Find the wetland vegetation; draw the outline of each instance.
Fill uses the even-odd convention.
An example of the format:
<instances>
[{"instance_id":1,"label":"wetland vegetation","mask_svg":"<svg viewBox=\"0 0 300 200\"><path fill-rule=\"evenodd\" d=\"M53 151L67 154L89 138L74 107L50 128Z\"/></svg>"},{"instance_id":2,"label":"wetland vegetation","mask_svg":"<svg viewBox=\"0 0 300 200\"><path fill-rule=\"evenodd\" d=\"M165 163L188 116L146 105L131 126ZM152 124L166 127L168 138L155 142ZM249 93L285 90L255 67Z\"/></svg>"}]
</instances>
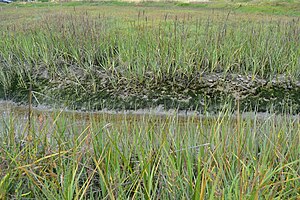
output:
<instances>
[{"instance_id":1,"label":"wetland vegetation","mask_svg":"<svg viewBox=\"0 0 300 200\"><path fill-rule=\"evenodd\" d=\"M202 3L142 2L138 3L118 2L16 3L0 6L0 99L13 101L19 104L0 103L1 118L0 125L0 199L214 199L297 199L300 195L300 149L300 23L299 2L249 4L243 3ZM161 116L154 112L162 108L166 112ZM142 114L129 113L142 109ZM113 115L102 110L114 110ZM37 109L45 105L48 109Z\"/></svg>"},{"instance_id":2,"label":"wetland vegetation","mask_svg":"<svg viewBox=\"0 0 300 200\"><path fill-rule=\"evenodd\" d=\"M3 14L0 49L1 67L0 81L2 97L20 102L26 102L29 86L32 85L36 104L51 104L55 103L77 109L100 110L104 108L113 109L135 109L163 105L167 108L189 109L193 110L203 108L205 104L228 101L239 98L242 106L249 110L257 109L266 110L267 105L274 105L282 108L292 107L295 112L299 112L299 89L300 85L299 50L300 21L298 17L255 16L251 18L247 15L237 14L230 10L175 9L144 7L123 7L107 6L98 10L96 6L92 7L57 7L39 9L24 7L18 9L30 16L24 17L12 24L12 18L19 14L7 14L12 8ZM106 14L109 9L117 9L111 14ZM33 12L26 13L27 8Z\"/></svg>"},{"instance_id":3,"label":"wetland vegetation","mask_svg":"<svg viewBox=\"0 0 300 200\"><path fill-rule=\"evenodd\" d=\"M1 195L16 199L29 198L46 199L220 199L224 198L235 199L297 199L299 195L299 144L300 122L299 116L279 115L271 114L263 116L255 115L232 115L230 111L225 109L218 115L180 117L175 114L167 116L159 116L148 114L136 115L96 114L37 110L33 112L30 131L28 135L28 120L23 110L6 107L6 113L1 122L1 145L6 147L0 150L1 162Z\"/></svg>"}]
</instances>

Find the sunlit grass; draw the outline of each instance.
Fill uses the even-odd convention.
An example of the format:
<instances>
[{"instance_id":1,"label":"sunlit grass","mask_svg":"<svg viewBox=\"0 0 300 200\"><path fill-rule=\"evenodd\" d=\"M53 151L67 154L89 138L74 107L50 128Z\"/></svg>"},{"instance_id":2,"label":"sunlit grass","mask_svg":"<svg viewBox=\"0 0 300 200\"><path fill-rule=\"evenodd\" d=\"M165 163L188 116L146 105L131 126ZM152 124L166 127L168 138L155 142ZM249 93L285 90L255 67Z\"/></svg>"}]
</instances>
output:
<instances>
[{"instance_id":1,"label":"sunlit grass","mask_svg":"<svg viewBox=\"0 0 300 200\"><path fill-rule=\"evenodd\" d=\"M290 114L299 111L299 79L300 75L299 60L300 39L299 18L285 16L240 14L247 8L226 6L202 9L195 5L182 5L170 3L171 9L161 3L153 5L113 2L85 4L81 2L72 2L65 4L11 4L0 9L0 98L11 99L20 102L28 102L28 94L35 105L53 105L79 109L146 108L159 105L158 109L180 108L174 101L180 101L183 106L179 109L203 111L204 115L181 117L177 115L159 116L146 114L138 115L111 115L107 114L33 111L31 117L15 111L3 111L0 121L0 199L218 199L296 199L300 196L299 163L300 124L299 116ZM273 114L262 114L247 115L243 99L248 100L250 110L260 109L256 98L264 106L262 110L271 110ZM215 97L221 108L209 107L208 101ZM272 104L276 99L280 99L281 112ZM147 102L138 102L137 97L141 98ZM148 103L149 98L157 104ZM123 107L124 102L130 105Z\"/></svg>"},{"instance_id":2,"label":"sunlit grass","mask_svg":"<svg viewBox=\"0 0 300 200\"><path fill-rule=\"evenodd\" d=\"M300 127L299 118L286 115L279 116L271 115L262 119L255 117L244 117L239 119L226 112L213 117L196 118L198 117L180 118L175 116L161 117L148 115L140 116L131 116L118 118L108 115L90 115L81 118L71 114L58 113L44 114L43 118L34 115L35 122L33 127L28 134L28 125L17 117L2 118L0 157L2 161L1 166L1 195L6 198L89 199L122 199L126 198L147 199L171 199L192 198L196 199L233 198L263 198L296 199L299 194L299 142Z\"/></svg>"},{"instance_id":3,"label":"sunlit grass","mask_svg":"<svg viewBox=\"0 0 300 200\"><path fill-rule=\"evenodd\" d=\"M299 67L299 18L280 18L264 20L255 18L246 19L229 11L205 11L205 16L196 15L194 11L167 11L156 16L153 8L132 10L114 16L103 14L101 8L97 15L97 6L89 12L75 7L66 9L65 13L55 9L50 12L31 21L13 26L3 24L2 39L0 43L1 55L1 67L0 78L2 94L7 98L23 101L27 98L27 90L32 83L34 92L58 99L67 104L64 99L68 99L72 102L78 102L79 107L89 107L93 109L102 106L97 105L93 106L94 99L103 99L115 95L120 98L139 95L154 98L156 94L162 96L166 94L174 98L185 100L197 96L201 87L203 75L220 73L224 78L236 74L246 77L250 77L251 81L259 78L266 81L279 80L279 87L285 88L290 86L280 86L281 82L295 84L299 81L300 74ZM49 103L49 99L45 99L41 96L37 96L36 100L43 103ZM210 12L215 13L210 18ZM89 105L82 106L87 101Z\"/></svg>"}]
</instances>

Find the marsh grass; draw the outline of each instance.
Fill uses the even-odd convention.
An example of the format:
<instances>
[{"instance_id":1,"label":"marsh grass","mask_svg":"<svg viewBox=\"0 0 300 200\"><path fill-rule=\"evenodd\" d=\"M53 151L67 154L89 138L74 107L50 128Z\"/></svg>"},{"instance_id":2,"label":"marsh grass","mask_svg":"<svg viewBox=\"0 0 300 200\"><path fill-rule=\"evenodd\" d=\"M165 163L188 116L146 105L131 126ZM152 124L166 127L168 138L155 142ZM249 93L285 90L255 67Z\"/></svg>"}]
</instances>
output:
<instances>
[{"instance_id":1,"label":"marsh grass","mask_svg":"<svg viewBox=\"0 0 300 200\"><path fill-rule=\"evenodd\" d=\"M254 199L261 198L296 199L299 194L299 143L300 125L299 118L286 115L270 115L262 120L256 117L242 117L238 119L226 110L216 116L200 118L196 117L182 118L175 115L163 117L148 115L118 117L111 115L86 115L82 117L70 114L58 113L44 114L43 118L39 115L33 114L34 125L31 130L31 136L27 135L27 126L26 121L12 115L2 119L1 136L1 198L80 199L122 199L126 198L145 199L201 199L232 198Z\"/></svg>"},{"instance_id":2,"label":"marsh grass","mask_svg":"<svg viewBox=\"0 0 300 200\"><path fill-rule=\"evenodd\" d=\"M163 15L153 11L158 8L136 8L126 7L129 11L119 8L111 9L112 15L105 15L95 7L88 11L69 4L63 12L56 6L41 9L27 6L17 8L22 14L15 15L11 8L0 10L4 20L0 22L0 97L28 103L28 92L30 88L33 104L55 104L68 107L73 104L75 108L98 109L117 106L123 102L130 104L130 108L147 107L146 103L137 104L136 96L146 99L154 99L158 104L178 108L170 99L181 100L188 109L190 97L196 107L207 109L208 104L206 100L212 96L223 96L215 101L226 105L212 116L183 118L176 115L165 116L141 115L100 115L92 114L82 116L63 112L30 112L30 117L12 112L3 112L0 124L0 199L198 199L297 199L299 195L299 161L300 125L299 116L288 115L298 111L284 104L285 112L260 117L243 117L242 97L239 85L250 80L250 99L264 90L270 90L271 98L285 99L290 93L299 107L299 56L299 19L286 17L264 20L257 16L248 19L227 11L213 10L202 16L194 12L167 10ZM233 82L234 87L228 88L222 82ZM238 113L235 117L231 109L237 106ZM9 25L8 21L13 19L16 24ZM122 10L119 17L113 15ZM42 12L43 16L37 15L38 10ZM217 89L211 92L210 86Z\"/></svg>"},{"instance_id":3,"label":"marsh grass","mask_svg":"<svg viewBox=\"0 0 300 200\"><path fill-rule=\"evenodd\" d=\"M230 79L231 75L239 75L252 81L259 77L269 84L266 88L271 87L274 79L276 83L274 87L284 88L288 87L297 90L294 86L299 83L299 18L292 18L285 20L238 20L233 18L231 11L220 12L214 17L196 17L189 13L180 15L166 13L160 17L149 15L143 10L136 12L136 16L132 18L107 17L102 15L74 9L65 13L53 11L34 22L25 23L21 26L3 26L0 48L1 67L0 78L2 92L6 98L18 101L26 100L26 92L31 83L35 93L45 95L35 98L42 103L51 103L45 96L61 100L60 104L68 104L75 103L75 107L87 107L94 109L101 107L94 99L105 99L109 97L123 99L138 96L145 99L170 98L186 101L191 98L197 101L197 95L203 94L203 77L220 73L224 80L207 80L214 82L210 87L216 86L213 93L220 92L227 93L226 88L220 89L225 79ZM259 85L249 89L250 93L256 93ZM236 86L229 86L230 93L232 97ZM99 104L111 104L103 102Z\"/></svg>"}]
</instances>

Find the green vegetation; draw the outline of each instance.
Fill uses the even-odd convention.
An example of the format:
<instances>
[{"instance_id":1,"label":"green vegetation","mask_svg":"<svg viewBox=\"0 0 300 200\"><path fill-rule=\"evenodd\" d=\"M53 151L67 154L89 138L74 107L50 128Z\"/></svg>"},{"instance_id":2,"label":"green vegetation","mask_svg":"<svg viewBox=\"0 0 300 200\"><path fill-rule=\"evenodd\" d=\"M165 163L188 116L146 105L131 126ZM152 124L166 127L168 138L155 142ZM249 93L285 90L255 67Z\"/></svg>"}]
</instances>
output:
<instances>
[{"instance_id":1,"label":"green vegetation","mask_svg":"<svg viewBox=\"0 0 300 200\"><path fill-rule=\"evenodd\" d=\"M300 159L300 118L296 114L300 112L300 25L299 2L227 3L221 2L200 4L171 2L167 3L89 2L70 2L66 3L16 3L0 6L0 98L30 105L27 112L6 108L0 104L0 199L219 199L297 199L300 195ZM195 111L195 116L158 116L149 114L131 115L39 111L31 108L31 104L55 106L81 110L126 109L130 110L156 108ZM267 111L272 114L254 114L258 111ZM255 111L253 116L247 115L246 111Z\"/></svg>"},{"instance_id":2,"label":"green vegetation","mask_svg":"<svg viewBox=\"0 0 300 200\"><path fill-rule=\"evenodd\" d=\"M50 2L47 0L39 0L38 2L30 3L25 3L21 1L13 1L17 2L10 5L6 5L6 7L16 7L14 6L23 7L56 7L79 6L109 6L113 7L118 6L122 6L131 8L134 7L141 7L148 8L155 7L159 9L161 8L172 9L183 9L181 8L195 9L199 8L216 9L222 10L226 9L244 13L254 13L258 14L261 13L275 15L300 16L299 8L300 4L297 0L257 0L253 1L249 0L233 0L229 1L219 0L215 0L207 2L196 2L191 1L190 3L177 1L140 1L100 1L77 1L61 2L57 1L56 3Z\"/></svg>"},{"instance_id":3,"label":"green vegetation","mask_svg":"<svg viewBox=\"0 0 300 200\"><path fill-rule=\"evenodd\" d=\"M0 157L2 161L0 174L2 178L0 196L5 196L9 199L33 198L42 199L124 199L128 198L139 199L221 199L226 198L241 199L298 199L300 186L299 175L299 145L300 123L299 118L292 118L288 115L276 116L270 116L265 120L258 117L234 117L225 109L219 116L198 118L197 117L181 118L175 116L163 117L157 117L149 115L139 116L88 115L80 116L74 114L54 113L44 114L43 118L37 114L33 115L31 128L28 136L28 125L15 115L2 120Z\"/></svg>"},{"instance_id":4,"label":"green vegetation","mask_svg":"<svg viewBox=\"0 0 300 200\"><path fill-rule=\"evenodd\" d=\"M1 90L5 97L17 101L27 101L28 89L32 84L36 104L51 104L55 98L55 103L78 109L97 109L110 108L133 109L157 106L162 104L167 108L198 109L200 104L218 104L225 101L233 101L239 96L243 109L250 110L258 106L260 110L266 110L270 100L281 110L291 105L296 113L299 109L299 79L300 75L299 58L299 31L300 19L291 17L281 17L268 19L252 18L225 10L164 10L162 14L156 8L111 6L104 7L57 7L33 8L19 8L19 12L25 16L12 25L4 20L1 31L0 53L2 69L0 73ZM9 17L10 9L2 13L4 19ZM106 16L107 9L112 11ZM38 11L46 12L41 15Z\"/></svg>"}]
</instances>

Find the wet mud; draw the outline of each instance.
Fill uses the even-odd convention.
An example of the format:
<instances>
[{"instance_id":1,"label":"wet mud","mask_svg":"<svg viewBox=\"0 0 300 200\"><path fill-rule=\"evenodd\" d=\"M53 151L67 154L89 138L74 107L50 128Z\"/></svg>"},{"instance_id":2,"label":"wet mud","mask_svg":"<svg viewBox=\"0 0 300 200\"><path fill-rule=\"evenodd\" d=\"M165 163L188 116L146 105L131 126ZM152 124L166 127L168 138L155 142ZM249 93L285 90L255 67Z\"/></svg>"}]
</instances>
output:
<instances>
[{"instance_id":1,"label":"wet mud","mask_svg":"<svg viewBox=\"0 0 300 200\"><path fill-rule=\"evenodd\" d=\"M41 74L37 75L33 82L33 103L35 106L42 105L67 108L73 110L97 111L105 109L110 110L129 110L148 109L160 107L165 110L175 109L180 111L217 112L227 106L235 109L238 104L240 110L246 112L257 111L255 112L278 111L276 112L290 111L296 114L300 112L300 81L292 79L284 75L266 79L248 75L217 73L199 73L189 77L182 74L178 74L172 77L167 76L155 81L150 75L141 81L123 78L119 73L120 81L112 82L109 77L116 77L116 74L107 74L98 72L98 77L91 82L91 77L86 76L78 76L82 72L77 72L77 76L79 81L75 82L73 76L59 76L55 78L51 78L43 72L43 77ZM5 100L11 100L25 105L28 101L28 88L20 87L17 82L9 91L0 90L0 97Z\"/></svg>"}]
</instances>

